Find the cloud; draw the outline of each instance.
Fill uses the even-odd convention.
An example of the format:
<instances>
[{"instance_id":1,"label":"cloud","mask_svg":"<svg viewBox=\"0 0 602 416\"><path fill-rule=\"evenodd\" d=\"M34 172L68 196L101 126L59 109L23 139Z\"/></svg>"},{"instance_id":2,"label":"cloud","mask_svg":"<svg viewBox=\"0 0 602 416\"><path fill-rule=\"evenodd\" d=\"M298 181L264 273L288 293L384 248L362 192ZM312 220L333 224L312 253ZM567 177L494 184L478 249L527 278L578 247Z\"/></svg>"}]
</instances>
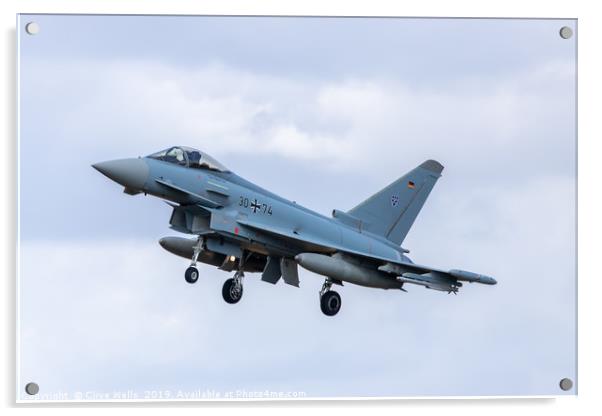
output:
<instances>
[{"instance_id":1,"label":"cloud","mask_svg":"<svg viewBox=\"0 0 602 416\"><path fill-rule=\"evenodd\" d=\"M45 61L36 63L25 76L29 81L23 89L25 101L39 95L64 97L50 109L49 130L63 131L64 143L81 150L115 154L114 140L120 143L119 155L148 153L175 143L189 144L224 157L235 154L272 156L298 162L319 161L321 170L350 171L358 162L380 175L403 160L418 163L427 158L442 158L444 163L463 170L467 156L472 155L472 168L505 169L510 162L520 174L533 165L547 169L571 148L575 120L563 116L575 106L567 96L574 87L574 66L562 61L545 62L509 79L477 79L431 88L427 85L411 85L396 79L349 78L322 81L269 76L232 68L218 63L197 67L177 67L154 62L133 60L108 62L71 61L68 65ZM542 146L552 150L542 154ZM549 160L550 153L557 159Z\"/></svg>"}]
</instances>

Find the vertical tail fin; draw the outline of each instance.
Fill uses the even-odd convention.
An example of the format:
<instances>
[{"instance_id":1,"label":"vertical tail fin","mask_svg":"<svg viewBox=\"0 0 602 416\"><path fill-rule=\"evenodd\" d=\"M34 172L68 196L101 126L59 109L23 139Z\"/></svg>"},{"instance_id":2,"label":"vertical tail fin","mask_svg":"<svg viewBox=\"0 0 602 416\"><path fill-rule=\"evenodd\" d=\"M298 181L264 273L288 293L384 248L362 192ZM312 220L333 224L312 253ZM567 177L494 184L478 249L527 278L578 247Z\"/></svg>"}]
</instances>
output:
<instances>
[{"instance_id":1,"label":"vertical tail fin","mask_svg":"<svg viewBox=\"0 0 602 416\"><path fill-rule=\"evenodd\" d=\"M370 197L352 209L347 213L362 221L362 229L369 232L382 236L397 244L402 243L414 222L436 182L441 175L443 167L440 163L434 160L428 160L417 167L383 189Z\"/></svg>"}]
</instances>

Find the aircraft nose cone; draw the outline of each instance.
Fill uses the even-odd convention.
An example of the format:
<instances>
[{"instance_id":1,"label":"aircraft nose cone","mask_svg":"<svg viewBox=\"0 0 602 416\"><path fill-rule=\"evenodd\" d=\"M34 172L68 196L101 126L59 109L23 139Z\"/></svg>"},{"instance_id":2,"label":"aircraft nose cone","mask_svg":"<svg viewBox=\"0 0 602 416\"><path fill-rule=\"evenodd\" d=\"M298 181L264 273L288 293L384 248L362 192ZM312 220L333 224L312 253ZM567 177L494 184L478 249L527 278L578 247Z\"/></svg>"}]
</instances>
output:
<instances>
[{"instance_id":1,"label":"aircraft nose cone","mask_svg":"<svg viewBox=\"0 0 602 416\"><path fill-rule=\"evenodd\" d=\"M92 167L114 181L128 188L138 190L143 189L149 174L149 169L145 160L138 158L131 158L129 159L122 159L96 163L92 165Z\"/></svg>"}]
</instances>

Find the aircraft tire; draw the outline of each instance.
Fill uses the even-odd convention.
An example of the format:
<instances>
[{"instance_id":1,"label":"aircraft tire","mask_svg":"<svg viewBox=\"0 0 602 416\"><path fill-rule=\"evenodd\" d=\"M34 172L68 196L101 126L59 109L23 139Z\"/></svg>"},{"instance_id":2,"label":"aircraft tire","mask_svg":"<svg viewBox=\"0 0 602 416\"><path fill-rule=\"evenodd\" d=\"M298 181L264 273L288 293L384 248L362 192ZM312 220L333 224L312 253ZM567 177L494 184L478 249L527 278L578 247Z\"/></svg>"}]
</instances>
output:
<instances>
[{"instance_id":1,"label":"aircraft tire","mask_svg":"<svg viewBox=\"0 0 602 416\"><path fill-rule=\"evenodd\" d=\"M227 303L232 304L239 302L242 297L243 289L242 284L240 287L240 291L238 294L234 289L234 279L230 278L225 281L222 290L222 294L223 298Z\"/></svg>"},{"instance_id":2,"label":"aircraft tire","mask_svg":"<svg viewBox=\"0 0 602 416\"><path fill-rule=\"evenodd\" d=\"M341 306L341 297L337 292L329 290L322 295L320 303L321 309L324 314L328 316L332 316L336 315L339 311Z\"/></svg>"},{"instance_id":3,"label":"aircraft tire","mask_svg":"<svg viewBox=\"0 0 602 416\"><path fill-rule=\"evenodd\" d=\"M192 266L188 268L187 268L185 272L185 279L188 283L193 284L197 281L199 277L199 273L197 268L196 268Z\"/></svg>"}]
</instances>

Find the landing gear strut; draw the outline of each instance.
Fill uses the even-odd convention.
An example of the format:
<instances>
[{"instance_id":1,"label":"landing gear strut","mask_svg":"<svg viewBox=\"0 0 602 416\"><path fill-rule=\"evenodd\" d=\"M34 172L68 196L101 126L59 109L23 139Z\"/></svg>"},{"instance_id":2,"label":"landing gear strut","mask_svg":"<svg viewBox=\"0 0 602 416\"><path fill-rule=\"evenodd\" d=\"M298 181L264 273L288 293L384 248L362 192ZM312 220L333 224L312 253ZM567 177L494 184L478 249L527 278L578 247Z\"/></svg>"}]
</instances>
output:
<instances>
[{"instance_id":1,"label":"landing gear strut","mask_svg":"<svg viewBox=\"0 0 602 416\"><path fill-rule=\"evenodd\" d=\"M222 291L222 295L225 301L230 304L234 304L240 301L242 297L243 291L243 286L242 281L244 277L243 267L244 268L245 253L243 252L240 258L238 263L237 270L232 278L226 280L223 286Z\"/></svg>"},{"instance_id":2,"label":"landing gear strut","mask_svg":"<svg viewBox=\"0 0 602 416\"><path fill-rule=\"evenodd\" d=\"M332 285L332 280L329 278L327 278L324 283L319 293L320 297L320 303L321 309L324 314L328 316L332 316L336 315L339 311L341 306L341 297L337 292L330 290Z\"/></svg>"},{"instance_id":3,"label":"landing gear strut","mask_svg":"<svg viewBox=\"0 0 602 416\"><path fill-rule=\"evenodd\" d=\"M196 264L198 257L204 248L204 238L201 236L199 236L197 242L193 247L193 254L190 267L187 268L185 272L185 279L188 283L193 284L198 280L199 274L197 267L196 269Z\"/></svg>"}]
</instances>

